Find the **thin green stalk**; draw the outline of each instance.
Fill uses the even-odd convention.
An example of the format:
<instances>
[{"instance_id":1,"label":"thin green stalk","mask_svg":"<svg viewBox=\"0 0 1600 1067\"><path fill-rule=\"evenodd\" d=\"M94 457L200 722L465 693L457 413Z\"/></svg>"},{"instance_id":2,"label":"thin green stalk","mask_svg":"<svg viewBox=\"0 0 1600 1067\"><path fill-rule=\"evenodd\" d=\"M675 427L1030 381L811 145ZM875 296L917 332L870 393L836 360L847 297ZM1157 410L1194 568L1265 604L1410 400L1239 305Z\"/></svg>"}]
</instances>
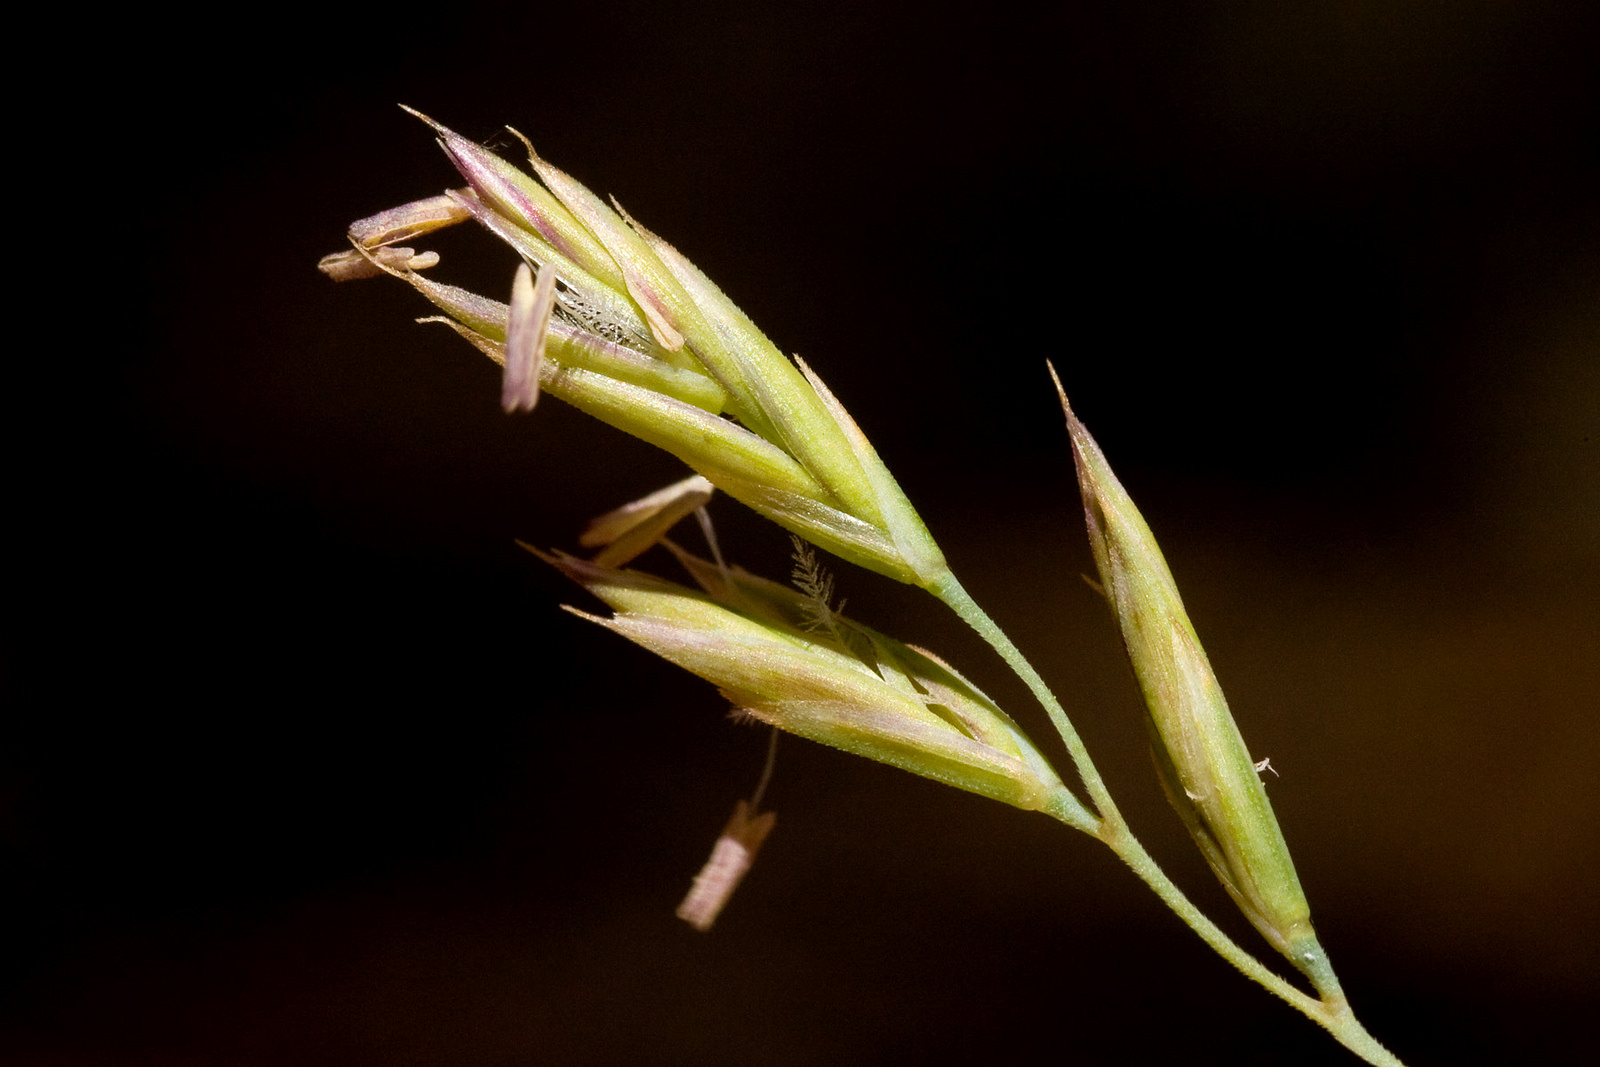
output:
<instances>
[{"instance_id":1,"label":"thin green stalk","mask_svg":"<svg viewBox=\"0 0 1600 1067\"><path fill-rule=\"evenodd\" d=\"M1075 803L1051 806L1047 813L1102 840L1187 925L1216 952L1245 975L1330 1032L1340 1043L1376 1067L1405 1067L1400 1060L1380 1045L1357 1021L1325 956L1320 961L1313 978L1322 999L1308 995L1261 963L1203 914L1165 873L1132 834L1062 706L1018 648L952 575L932 591L994 648L1036 697L1057 729L1100 818L1097 824L1086 825L1072 812L1081 810Z\"/></svg>"},{"instance_id":2,"label":"thin green stalk","mask_svg":"<svg viewBox=\"0 0 1600 1067\"><path fill-rule=\"evenodd\" d=\"M1044 708L1065 745L1095 810L1104 818L1110 815L1121 819L1099 773L1066 713L1037 672L1002 630L970 596L952 572L948 573L931 591L979 634L1005 661L1027 686Z\"/></svg>"}]
</instances>

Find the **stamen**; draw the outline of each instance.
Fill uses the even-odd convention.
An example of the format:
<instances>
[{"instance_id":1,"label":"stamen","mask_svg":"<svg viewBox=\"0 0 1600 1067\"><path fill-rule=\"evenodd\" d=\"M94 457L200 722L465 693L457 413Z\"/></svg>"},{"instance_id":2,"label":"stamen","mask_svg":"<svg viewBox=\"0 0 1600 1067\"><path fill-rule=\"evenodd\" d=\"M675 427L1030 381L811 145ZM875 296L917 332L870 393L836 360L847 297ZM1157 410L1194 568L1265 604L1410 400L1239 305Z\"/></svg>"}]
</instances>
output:
<instances>
[{"instance_id":1,"label":"stamen","mask_svg":"<svg viewBox=\"0 0 1600 1067\"><path fill-rule=\"evenodd\" d=\"M737 801L735 812L715 844L711 857L696 876L692 887L675 914L702 932L708 931L753 863L757 851L775 825L776 812L759 813L759 806L773 773L779 731L775 726L772 730L762 774L750 800Z\"/></svg>"},{"instance_id":2,"label":"stamen","mask_svg":"<svg viewBox=\"0 0 1600 1067\"><path fill-rule=\"evenodd\" d=\"M623 566L663 539L668 531L688 514L702 510L711 498L714 490L710 482L701 476L695 475L592 520L578 540L582 546L603 548L592 560L598 565L614 568Z\"/></svg>"},{"instance_id":3,"label":"stamen","mask_svg":"<svg viewBox=\"0 0 1600 1067\"><path fill-rule=\"evenodd\" d=\"M400 272L421 270L437 265L440 256L435 252L416 253L411 247L380 247L369 251L352 249L322 257L318 263L318 269L336 282L381 276L386 269Z\"/></svg>"},{"instance_id":4,"label":"stamen","mask_svg":"<svg viewBox=\"0 0 1600 1067\"><path fill-rule=\"evenodd\" d=\"M458 197L445 193L396 207L352 223L348 231L351 239L365 248L371 249L392 244L460 223L472 217L470 212L458 201Z\"/></svg>"},{"instance_id":5,"label":"stamen","mask_svg":"<svg viewBox=\"0 0 1600 1067\"><path fill-rule=\"evenodd\" d=\"M508 413L520 410L533 411L539 395L539 375L544 355L555 291L555 273L542 269L536 286L527 263L519 265L514 281L507 326L506 359L501 403Z\"/></svg>"}]
</instances>

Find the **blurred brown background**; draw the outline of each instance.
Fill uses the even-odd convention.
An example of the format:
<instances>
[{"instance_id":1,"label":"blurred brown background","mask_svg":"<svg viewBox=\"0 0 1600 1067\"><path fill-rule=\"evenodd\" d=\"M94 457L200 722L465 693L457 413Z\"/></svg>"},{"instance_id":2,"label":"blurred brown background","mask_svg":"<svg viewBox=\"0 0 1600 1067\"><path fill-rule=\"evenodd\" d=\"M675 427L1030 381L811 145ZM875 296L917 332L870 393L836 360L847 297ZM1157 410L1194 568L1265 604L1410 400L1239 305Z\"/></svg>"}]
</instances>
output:
<instances>
[{"instance_id":1,"label":"blurred brown background","mask_svg":"<svg viewBox=\"0 0 1600 1067\"><path fill-rule=\"evenodd\" d=\"M1158 795L1113 626L1077 577L1090 565L1047 357L1159 534L1250 744L1282 773L1269 784L1327 945L1361 1016L1410 1064L1582 1063L1600 983L1594 892L1600 877L1600 96L1591 5L1560 3L1235 4L1057 4L1046 14L873 3L796 4L773 13L709 3L255 10L233 26L142 20L78 28L70 78L96 91L97 111L41 110L21 153L47 267L23 311L50 334L23 345L50 383L17 390L13 592L5 642L0 837L8 918L0 927L0 1062L24 1064L1004 1063L1021 1054L1072 1064L1353 1063L1329 1038L1226 968L1099 847L1047 821L792 739L779 745L776 833L713 935L697 936L671 914L732 806L759 775L764 736L728 723L711 689L556 609L585 600L511 542L571 545L582 520L680 475L674 462L551 401L530 418L501 415L493 366L443 330L412 326L424 303L392 282L332 286L313 269L353 219L459 182L403 101L480 140L513 123L549 158L678 245L786 348L813 363L873 438L969 585L1058 687L1138 830L1192 892L1249 940ZM929 600L842 566L836 576L853 614L955 661L1044 739L1045 721L990 654ZM441 234L437 278L500 293L513 260L482 233ZM726 548L753 569L787 570L785 540L726 501L715 509Z\"/></svg>"}]
</instances>

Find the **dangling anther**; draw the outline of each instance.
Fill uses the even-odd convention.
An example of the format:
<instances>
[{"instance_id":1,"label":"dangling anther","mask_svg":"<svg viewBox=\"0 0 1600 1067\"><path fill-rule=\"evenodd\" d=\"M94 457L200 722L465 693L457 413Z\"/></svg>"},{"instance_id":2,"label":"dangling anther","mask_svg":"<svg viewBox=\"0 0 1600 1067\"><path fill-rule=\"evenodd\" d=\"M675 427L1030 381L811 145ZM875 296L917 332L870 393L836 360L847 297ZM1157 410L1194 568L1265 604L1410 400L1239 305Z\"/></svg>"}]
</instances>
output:
<instances>
[{"instance_id":1,"label":"dangling anther","mask_svg":"<svg viewBox=\"0 0 1600 1067\"><path fill-rule=\"evenodd\" d=\"M555 301L555 272L548 268L540 270L537 285L526 263L521 263L514 280L506 334L506 360L503 379L502 402L505 411L534 410L539 394L539 379L551 315Z\"/></svg>"},{"instance_id":2,"label":"dangling anther","mask_svg":"<svg viewBox=\"0 0 1600 1067\"><path fill-rule=\"evenodd\" d=\"M759 805L773 770L778 731L773 728L765 767L751 800L738 800L733 815L715 844L711 857L696 876L689 892L675 913L703 933L708 931L751 866L758 850L775 825L775 812L758 813Z\"/></svg>"}]
</instances>

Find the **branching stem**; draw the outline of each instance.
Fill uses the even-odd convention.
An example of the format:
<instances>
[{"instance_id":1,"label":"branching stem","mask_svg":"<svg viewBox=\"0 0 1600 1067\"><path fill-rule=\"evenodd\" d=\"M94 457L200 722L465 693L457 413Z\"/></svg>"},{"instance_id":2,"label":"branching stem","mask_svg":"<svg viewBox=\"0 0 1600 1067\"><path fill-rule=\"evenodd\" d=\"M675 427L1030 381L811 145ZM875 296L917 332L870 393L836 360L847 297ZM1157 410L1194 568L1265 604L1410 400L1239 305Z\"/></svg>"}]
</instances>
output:
<instances>
[{"instance_id":1,"label":"branching stem","mask_svg":"<svg viewBox=\"0 0 1600 1067\"><path fill-rule=\"evenodd\" d=\"M1181 920L1236 969L1329 1031L1344 1046L1376 1067L1404 1067L1400 1060L1377 1042L1356 1019L1330 966L1324 961L1314 978L1321 1000L1302 991L1248 953L1197 908L1160 867L1130 831L1079 736L1056 697L1010 639L951 574L932 591L983 638L1000 655L1040 702L1062 739L1086 792L1100 818L1084 823L1081 806L1074 802L1052 806L1047 813L1099 839L1126 863Z\"/></svg>"}]
</instances>

